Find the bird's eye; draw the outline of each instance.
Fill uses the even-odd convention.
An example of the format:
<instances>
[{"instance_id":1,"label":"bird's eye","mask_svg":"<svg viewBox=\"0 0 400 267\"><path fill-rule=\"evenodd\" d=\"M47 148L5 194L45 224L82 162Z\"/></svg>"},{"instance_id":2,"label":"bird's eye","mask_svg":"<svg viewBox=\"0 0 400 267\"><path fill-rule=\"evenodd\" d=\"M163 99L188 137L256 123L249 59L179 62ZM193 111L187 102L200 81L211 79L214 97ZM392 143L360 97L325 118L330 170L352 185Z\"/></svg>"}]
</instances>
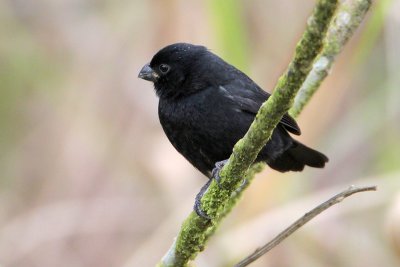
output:
<instances>
[{"instance_id":1,"label":"bird's eye","mask_svg":"<svg viewBox=\"0 0 400 267\"><path fill-rule=\"evenodd\" d=\"M165 64L160 64L159 66L159 70L164 74L166 74L170 69L169 65Z\"/></svg>"}]
</instances>

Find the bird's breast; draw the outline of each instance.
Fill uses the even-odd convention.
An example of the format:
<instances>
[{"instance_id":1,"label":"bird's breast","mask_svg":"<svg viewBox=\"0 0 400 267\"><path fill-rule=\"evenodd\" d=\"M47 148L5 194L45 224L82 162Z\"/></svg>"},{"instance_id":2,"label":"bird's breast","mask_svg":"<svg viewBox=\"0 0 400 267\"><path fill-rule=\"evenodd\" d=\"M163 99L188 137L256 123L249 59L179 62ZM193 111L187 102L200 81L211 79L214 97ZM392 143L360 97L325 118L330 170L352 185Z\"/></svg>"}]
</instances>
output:
<instances>
[{"instance_id":1,"label":"bird's breast","mask_svg":"<svg viewBox=\"0 0 400 267\"><path fill-rule=\"evenodd\" d=\"M179 141L174 139L183 139L185 140L195 133L199 128L203 120L202 112L197 109L198 104L194 103L190 101L185 101L185 99L171 100L164 100L160 99L158 112L159 116L160 122L165 132L168 137L173 143Z\"/></svg>"}]
</instances>

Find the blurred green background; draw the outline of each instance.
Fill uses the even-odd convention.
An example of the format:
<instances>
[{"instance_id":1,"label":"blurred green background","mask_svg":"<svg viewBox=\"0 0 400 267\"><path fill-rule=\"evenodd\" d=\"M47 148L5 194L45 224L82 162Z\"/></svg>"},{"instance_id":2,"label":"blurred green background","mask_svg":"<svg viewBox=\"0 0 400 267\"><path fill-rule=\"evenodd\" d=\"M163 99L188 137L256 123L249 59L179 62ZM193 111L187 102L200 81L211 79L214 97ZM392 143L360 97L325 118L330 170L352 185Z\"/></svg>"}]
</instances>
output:
<instances>
[{"instance_id":1,"label":"blurred green background","mask_svg":"<svg viewBox=\"0 0 400 267\"><path fill-rule=\"evenodd\" d=\"M108 267L153 266L169 247L183 220L192 208L194 197L206 180L174 150L163 133L157 118L157 100L150 83L137 79L138 72L154 53L167 44L184 41L204 45L247 73L264 89L271 90L288 63L315 2L290 0L276 1L255 0L229 1L171 0L167 1L43 0L1 0L0 9L0 265L5 267L40 266ZM331 74L298 119L303 133L300 140L328 155L331 160L324 170L308 169L301 173L282 174L265 169L245 194L243 200L223 224L205 251L195 260L198 266L230 266L267 241L302 214L334 193L351 185L378 185L379 191L354 196L320 216L253 265L281 267L300 266L314 267L339 266L355 267L400 266L400 0L375 1L367 18L338 59Z\"/></svg>"}]
</instances>

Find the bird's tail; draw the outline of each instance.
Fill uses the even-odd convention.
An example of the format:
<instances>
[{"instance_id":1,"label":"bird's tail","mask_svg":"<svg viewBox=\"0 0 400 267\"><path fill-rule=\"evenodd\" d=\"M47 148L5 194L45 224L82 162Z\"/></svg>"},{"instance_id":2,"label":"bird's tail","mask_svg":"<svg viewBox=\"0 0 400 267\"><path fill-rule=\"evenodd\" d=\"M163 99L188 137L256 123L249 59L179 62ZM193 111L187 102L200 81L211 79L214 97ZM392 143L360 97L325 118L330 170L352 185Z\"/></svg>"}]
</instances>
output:
<instances>
[{"instance_id":1,"label":"bird's tail","mask_svg":"<svg viewBox=\"0 0 400 267\"><path fill-rule=\"evenodd\" d=\"M268 164L271 168L281 172L294 171L302 171L306 165L307 166L318 168L323 168L328 159L325 155L315 150L310 148L295 140L293 140L293 145L281 155L273 161L268 162Z\"/></svg>"}]
</instances>

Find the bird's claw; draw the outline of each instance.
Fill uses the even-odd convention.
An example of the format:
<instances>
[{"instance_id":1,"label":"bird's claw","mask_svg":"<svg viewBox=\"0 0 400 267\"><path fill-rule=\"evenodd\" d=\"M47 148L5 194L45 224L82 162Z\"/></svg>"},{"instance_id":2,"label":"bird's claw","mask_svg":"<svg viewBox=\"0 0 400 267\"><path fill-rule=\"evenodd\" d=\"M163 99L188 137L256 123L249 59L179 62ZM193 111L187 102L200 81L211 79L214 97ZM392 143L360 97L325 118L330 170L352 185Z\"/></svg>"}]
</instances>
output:
<instances>
[{"instance_id":1,"label":"bird's claw","mask_svg":"<svg viewBox=\"0 0 400 267\"><path fill-rule=\"evenodd\" d=\"M196 196L194 206L193 208L197 215L202 218L207 220L211 220L212 219L202 208L201 204L201 200L203 196L208 189L211 183L212 179L209 179L206 184L202 187L200 191ZM234 191L234 193L238 194L239 193L247 186L247 179L243 179L242 183L239 188Z\"/></svg>"},{"instance_id":2,"label":"bird's claw","mask_svg":"<svg viewBox=\"0 0 400 267\"><path fill-rule=\"evenodd\" d=\"M211 178L214 179L219 187L220 188L222 188L220 183L221 181L220 172L221 170L228 161L230 159L225 159L227 160L220 161L215 163L215 167L213 169L211 173Z\"/></svg>"},{"instance_id":3,"label":"bird's claw","mask_svg":"<svg viewBox=\"0 0 400 267\"><path fill-rule=\"evenodd\" d=\"M210 218L207 213L202 209L201 204L201 200L203 196L208 189L213 179L215 181L219 187L220 188L222 188L220 184L220 180L221 180L220 174L219 174L224 165L228 162L228 158L227 160L220 161L215 163L215 166L211 173L211 177L207 182L201 189L199 193L196 196L194 206L194 210L198 216L207 220L211 220L211 216Z\"/></svg>"},{"instance_id":4,"label":"bird's claw","mask_svg":"<svg viewBox=\"0 0 400 267\"><path fill-rule=\"evenodd\" d=\"M196 196L194 206L193 208L197 215L202 218L207 220L211 220L211 219L207 214L206 212L202 210L201 204L201 200L204 194L208 189L211 183L212 179L209 179L206 184L202 187L200 191Z\"/></svg>"},{"instance_id":5,"label":"bird's claw","mask_svg":"<svg viewBox=\"0 0 400 267\"><path fill-rule=\"evenodd\" d=\"M245 177L242 181L242 183L235 191L235 193L239 193L247 186L248 182L246 178Z\"/></svg>"}]
</instances>

